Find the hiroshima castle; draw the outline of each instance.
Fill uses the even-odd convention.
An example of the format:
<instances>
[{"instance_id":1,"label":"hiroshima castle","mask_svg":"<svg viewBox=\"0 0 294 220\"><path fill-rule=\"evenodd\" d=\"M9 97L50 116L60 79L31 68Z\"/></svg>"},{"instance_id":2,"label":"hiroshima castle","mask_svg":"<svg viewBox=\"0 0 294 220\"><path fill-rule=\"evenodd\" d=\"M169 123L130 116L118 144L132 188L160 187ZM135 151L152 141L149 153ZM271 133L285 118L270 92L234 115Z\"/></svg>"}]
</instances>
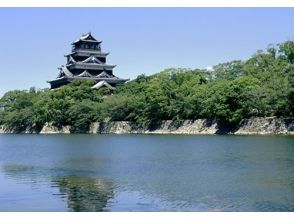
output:
<instances>
[{"instance_id":1,"label":"hiroshima castle","mask_svg":"<svg viewBox=\"0 0 294 220\"><path fill-rule=\"evenodd\" d=\"M55 89L61 86L65 85L74 80L83 80L88 79L93 80L97 83L92 87L98 89L104 86L110 89L115 89L116 84L123 84L130 79L123 79L119 78L113 74L113 68L117 65L106 64L106 57L109 53L101 52L101 45L102 41L97 40L89 33L83 35L78 39L72 43L72 50L70 54L65 55L67 58L67 63L59 68L60 72L55 80L47 81L51 85L51 89Z\"/></svg>"}]
</instances>

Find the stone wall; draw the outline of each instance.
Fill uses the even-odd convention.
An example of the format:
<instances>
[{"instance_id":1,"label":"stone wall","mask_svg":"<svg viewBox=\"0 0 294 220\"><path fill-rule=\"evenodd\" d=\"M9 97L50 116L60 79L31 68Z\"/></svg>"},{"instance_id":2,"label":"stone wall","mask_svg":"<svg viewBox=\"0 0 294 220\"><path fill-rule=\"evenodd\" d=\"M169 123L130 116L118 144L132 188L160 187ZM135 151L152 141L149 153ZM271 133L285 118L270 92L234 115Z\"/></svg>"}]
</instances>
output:
<instances>
[{"instance_id":1,"label":"stone wall","mask_svg":"<svg viewBox=\"0 0 294 220\"><path fill-rule=\"evenodd\" d=\"M223 133L243 135L270 135L277 134L294 135L294 119L263 118L254 118L250 119L245 119L240 122L239 125L233 128L231 127L224 127L223 123L215 120L200 119L194 120L187 120L180 124L178 124L172 121L162 121L160 125L152 129L143 128L139 128L130 122L124 121L111 122L93 123L90 128L89 133L110 134L135 134L139 133L146 134L218 134Z\"/></svg>"},{"instance_id":2,"label":"stone wall","mask_svg":"<svg viewBox=\"0 0 294 220\"><path fill-rule=\"evenodd\" d=\"M66 126L58 127L51 124L53 123L46 123L43 127L41 131L40 130L40 134L69 134L70 132L70 126Z\"/></svg>"},{"instance_id":3,"label":"stone wall","mask_svg":"<svg viewBox=\"0 0 294 220\"><path fill-rule=\"evenodd\" d=\"M187 120L180 124L180 125L172 121L162 121L159 126L155 127L151 129L139 127L127 121L105 122L97 123L93 123L90 127L89 133L99 133L104 134L108 133L115 134L129 134L127 133L135 134L139 133L148 134L215 134L217 129L217 122L204 119L199 119L194 121L190 120Z\"/></svg>"},{"instance_id":4,"label":"stone wall","mask_svg":"<svg viewBox=\"0 0 294 220\"><path fill-rule=\"evenodd\" d=\"M250 119L245 119L241 121L239 125L237 130L233 134L250 135L254 134L261 135L282 134L285 134L294 135L294 119L289 119L269 118L254 118Z\"/></svg>"},{"instance_id":5,"label":"stone wall","mask_svg":"<svg viewBox=\"0 0 294 220\"><path fill-rule=\"evenodd\" d=\"M222 122L215 120L200 119L194 120L186 120L181 123L177 123L173 121L162 121L158 126L151 129L139 127L131 122L125 121L93 122L88 130L80 132L82 133L101 134L217 134L224 133L242 135L273 135L277 134L281 135L294 135L294 119L266 118L253 118L251 119L245 119L240 122L239 125L233 128L225 126ZM39 133L42 134L67 134L72 133L70 126L57 127L50 123L46 123ZM12 131L8 131L0 126L0 133L15 133ZM24 133L38 133L31 129L27 129Z\"/></svg>"}]
</instances>

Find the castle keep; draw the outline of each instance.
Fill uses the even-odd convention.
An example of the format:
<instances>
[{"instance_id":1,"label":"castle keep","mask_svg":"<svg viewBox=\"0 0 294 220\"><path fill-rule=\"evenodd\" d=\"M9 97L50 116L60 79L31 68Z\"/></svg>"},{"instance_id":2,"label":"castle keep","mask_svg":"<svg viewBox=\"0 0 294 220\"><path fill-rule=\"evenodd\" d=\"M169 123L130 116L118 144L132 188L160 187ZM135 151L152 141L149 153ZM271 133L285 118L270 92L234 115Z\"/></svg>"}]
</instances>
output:
<instances>
[{"instance_id":1,"label":"castle keep","mask_svg":"<svg viewBox=\"0 0 294 220\"><path fill-rule=\"evenodd\" d=\"M72 52L64 56L67 58L67 63L59 68L60 72L55 80L47 81L51 86L51 90L59 87L65 85L74 80L79 80L90 79L95 81L96 83L92 88L98 89L104 85L110 89L115 89L116 84L122 84L129 80L119 78L113 74L113 68L117 65L111 65L106 63L106 57L109 53L101 52L101 45L102 41L97 40L90 34L92 33L87 33L72 43Z\"/></svg>"}]
</instances>

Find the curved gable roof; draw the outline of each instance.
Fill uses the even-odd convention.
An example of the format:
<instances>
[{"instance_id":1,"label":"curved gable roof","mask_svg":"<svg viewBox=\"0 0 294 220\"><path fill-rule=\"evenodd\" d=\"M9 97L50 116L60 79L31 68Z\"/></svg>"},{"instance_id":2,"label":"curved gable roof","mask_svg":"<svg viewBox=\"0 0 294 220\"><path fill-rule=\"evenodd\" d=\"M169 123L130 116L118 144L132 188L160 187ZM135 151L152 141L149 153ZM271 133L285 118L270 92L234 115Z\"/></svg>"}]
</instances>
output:
<instances>
[{"instance_id":1,"label":"curved gable roof","mask_svg":"<svg viewBox=\"0 0 294 220\"><path fill-rule=\"evenodd\" d=\"M77 43L81 41L92 42L100 43L103 41L99 41L94 38L91 33L91 32L86 33L88 34L83 34L80 38L73 42L73 44Z\"/></svg>"}]
</instances>

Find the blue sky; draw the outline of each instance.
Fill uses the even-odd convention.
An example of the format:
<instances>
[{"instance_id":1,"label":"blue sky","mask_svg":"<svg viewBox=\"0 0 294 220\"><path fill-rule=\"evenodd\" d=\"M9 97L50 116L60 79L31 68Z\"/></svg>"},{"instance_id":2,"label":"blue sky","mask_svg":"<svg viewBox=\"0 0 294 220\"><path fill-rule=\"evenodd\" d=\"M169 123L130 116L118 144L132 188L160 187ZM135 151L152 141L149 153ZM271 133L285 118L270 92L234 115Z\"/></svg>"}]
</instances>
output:
<instances>
[{"instance_id":1,"label":"blue sky","mask_svg":"<svg viewBox=\"0 0 294 220\"><path fill-rule=\"evenodd\" d=\"M141 74L149 75L170 67L205 68L223 62L239 59L243 60L248 58L259 49L264 49L271 43L275 44L288 40L294 40L294 8L0 8L0 15L1 49L0 58L1 69L0 74L0 96L9 90L20 89L27 89L33 86L40 88L50 87L46 80L55 79L58 73L57 67L65 63L64 54L70 52L71 47L70 43L76 39L83 33L90 31L98 39L102 40L102 50L109 52L108 63L118 65L114 70L114 74L120 77L132 79Z\"/></svg>"}]
</instances>

